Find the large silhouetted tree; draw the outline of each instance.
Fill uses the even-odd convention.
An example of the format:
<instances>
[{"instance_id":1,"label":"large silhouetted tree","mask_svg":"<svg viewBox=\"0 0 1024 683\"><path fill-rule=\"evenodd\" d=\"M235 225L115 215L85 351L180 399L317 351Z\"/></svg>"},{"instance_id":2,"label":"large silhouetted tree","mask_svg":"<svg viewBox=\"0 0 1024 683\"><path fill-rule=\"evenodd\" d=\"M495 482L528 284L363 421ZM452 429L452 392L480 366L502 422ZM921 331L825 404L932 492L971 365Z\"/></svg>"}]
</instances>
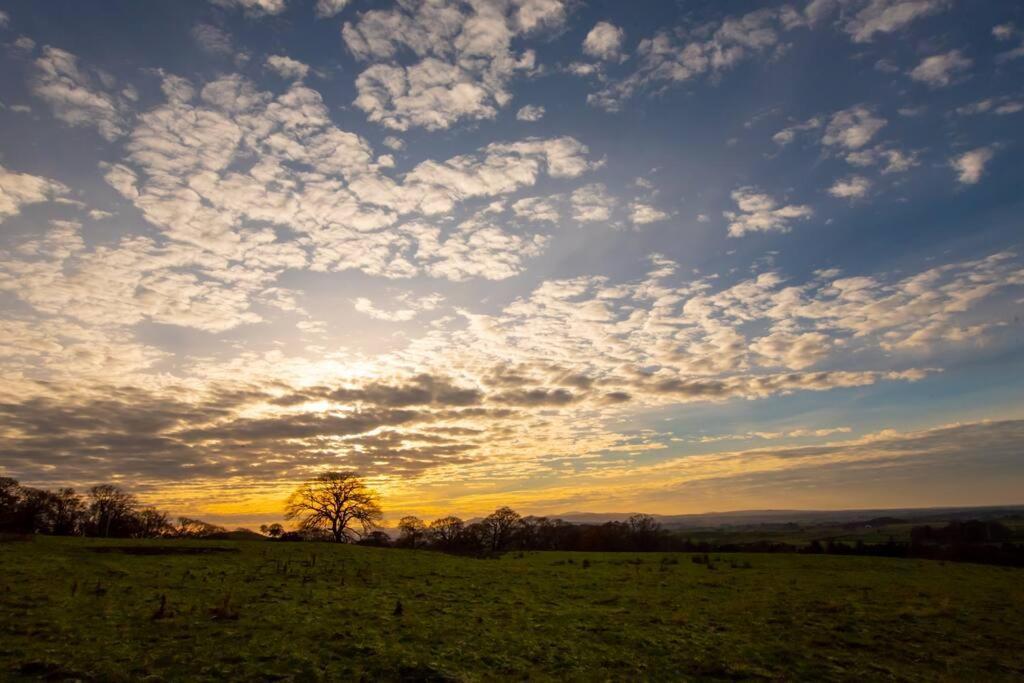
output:
<instances>
[{"instance_id":1,"label":"large silhouetted tree","mask_svg":"<svg viewBox=\"0 0 1024 683\"><path fill-rule=\"evenodd\" d=\"M289 498L286 510L286 519L298 521L301 528L306 531L321 530L329 531L336 542L350 542L369 532L382 516L376 494L368 488L356 472L349 471L323 473L299 487Z\"/></svg>"}]
</instances>

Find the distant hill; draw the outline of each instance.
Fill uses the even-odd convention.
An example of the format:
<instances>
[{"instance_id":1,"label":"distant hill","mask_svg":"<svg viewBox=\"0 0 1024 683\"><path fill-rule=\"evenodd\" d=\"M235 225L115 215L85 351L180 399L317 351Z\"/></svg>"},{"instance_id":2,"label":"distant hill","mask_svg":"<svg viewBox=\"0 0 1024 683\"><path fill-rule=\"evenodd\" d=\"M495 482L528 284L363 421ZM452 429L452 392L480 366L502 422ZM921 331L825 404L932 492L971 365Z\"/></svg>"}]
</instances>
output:
<instances>
[{"instance_id":1,"label":"distant hill","mask_svg":"<svg viewBox=\"0 0 1024 683\"><path fill-rule=\"evenodd\" d=\"M1024 505L1003 505L1001 506L929 508L829 510L747 510L676 515L650 515L665 527L683 529L738 527L768 524L796 523L803 524L846 523L856 521L872 522L884 519L923 522L932 520L979 519L999 518L1015 515L1024 515ZM597 513L576 511L546 516L578 524L597 524L628 519L633 513Z\"/></svg>"},{"instance_id":2,"label":"distant hill","mask_svg":"<svg viewBox=\"0 0 1024 683\"><path fill-rule=\"evenodd\" d=\"M208 540L226 540L235 541L258 540L264 541L269 539L267 537L259 533L246 529L238 529L231 531L227 531L210 535L205 538Z\"/></svg>"}]
</instances>

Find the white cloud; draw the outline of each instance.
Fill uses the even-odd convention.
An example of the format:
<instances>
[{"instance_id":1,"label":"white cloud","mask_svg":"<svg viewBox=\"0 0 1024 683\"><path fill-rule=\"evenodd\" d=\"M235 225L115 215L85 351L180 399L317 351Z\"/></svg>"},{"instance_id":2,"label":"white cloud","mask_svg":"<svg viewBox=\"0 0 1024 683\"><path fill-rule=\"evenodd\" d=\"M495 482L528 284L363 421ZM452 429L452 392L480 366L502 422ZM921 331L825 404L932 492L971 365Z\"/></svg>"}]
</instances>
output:
<instances>
[{"instance_id":1,"label":"white cloud","mask_svg":"<svg viewBox=\"0 0 1024 683\"><path fill-rule=\"evenodd\" d=\"M510 207L516 216L531 222L544 222L557 223L560 219L560 212L552 197L530 197L516 200Z\"/></svg>"},{"instance_id":2,"label":"white cloud","mask_svg":"<svg viewBox=\"0 0 1024 683\"><path fill-rule=\"evenodd\" d=\"M118 164L110 165L101 162L100 167L106 171L104 178L106 182L123 196L129 199L134 199L138 197L138 190L137 186L138 178L135 172L123 165Z\"/></svg>"},{"instance_id":3,"label":"white cloud","mask_svg":"<svg viewBox=\"0 0 1024 683\"><path fill-rule=\"evenodd\" d=\"M963 56L959 50L953 50L947 53L928 57L921 61L919 65L909 72L910 77L915 80L926 84L934 88L948 86L954 78L966 72L973 64L972 60Z\"/></svg>"},{"instance_id":4,"label":"white cloud","mask_svg":"<svg viewBox=\"0 0 1024 683\"><path fill-rule=\"evenodd\" d=\"M859 199L865 197L871 189L871 181L862 176L858 176L854 175L837 181L828 190L829 194L834 197L848 199Z\"/></svg>"},{"instance_id":5,"label":"white cloud","mask_svg":"<svg viewBox=\"0 0 1024 683\"><path fill-rule=\"evenodd\" d=\"M8 28L10 21L10 15L6 11L0 10L0 28Z\"/></svg>"},{"instance_id":6,"label":"white cloud","mask_svg":"<svg viewBox=\"0 0 1024 683\"><path fill-rule=\"evenodd\" d=\"M542 28L559 26L565 19L565 9L561 0L518 0L465 4L451 0L438 0L417 5L403 4L388 10L373 10L363 13L357 22L346 22L342 31L345 44L357 59L372 62L356 79L358 95L354 104L365 112L370 120L396 130L422 127L431 130L447 129L459 120L492 119L512 98L507 86L512 76L535 69L535 55L530 49L517 54L511 47L512 40ZM399 58L411 53L418 60L410 64L400 63Z\"/></svg>"},{"instance_id":7,"label":"white cloud","mask_svg":"<svg viewBox=\"0 0 1024 683\"><path fill-rule=\"evenodd\" d=\"M571 194L571 201L574 219L579 222L587 222L610 221L611 213L617 204L615 198L608 194L607 187L600 183L593 183L580 187Z\"/></svg>"},{"instance_id":8,"label":"white cloud","mask_svg":"<svg viewBox=\"0 0 1024 683\"><path fill-rule=\"evenodd\" d=\"M1024 101L1009 101L1011 102L1006 102L999 105L994 109L994 113L998 115L1004 115L1015 114L1024 111Z\"/></svg>"},{"instance_id":9,"label":"white cloud","mask_svg":"<svg viewBox=\"0 0 1024 683\"><path fill-rule=\"evenodd\" d=\"M845 160L852 165L862 167L883 164L882 171L883 175L905 172L919 164L919 154L914 151L907 152L881 145L870 148L857 150L846 153Z\"/></svg>"},{"instance_id":10,"label":"white cloud","mask_svg":"<svg viewBox=\"0 0 1024 683\"><path fill-rule=\"evenodd\" d=\"M829 355L832 349L832 340L827 335L817 332L807 332L795 334L782 331L775 331L758 339L750 346L751 350L763 357L766 365L779 365L796 370L801 370L815 365Z\"/></svg>"},{"instance_id":11,"label":"white cloud","mask_svg":"<svg viewBox=\"0 0 1024 683\"><path fill-rule=\"evenodd\" d=\"M643 225L664 220L668 218L669 214L648 204L640 202L633 202L630 206L630 221L635 225Z\"/></svg>"},{"instance_id":12,"label":"white cloud","mask_svg":"<svg viewBox=\"0 0 1024 683\"><path fill-rule=\"evenodd\" d=\"M193 250L158 246L148 238L133 236L124 238L118 245L88 249L81 237L79 224L60 221L41 239L20 245L17 257L0 253L0 290L11 291L40 312L70 317L85 323L101 326L129 326L144 320L219 332L247 323L257 322L262 318L250 310L250 303L267 282L266 275L250 274L232 281L193 272L189 268L203 263L202 256Z\"/></svg>"},{"instance_id":13,"label":"white cloud","mask_svg":"<svg viewBox=\"0 0 1024 683\"><path fill-rule=\"evenodd\" d=\"M640 63L636 71L624 79L612 82L601 90L588 96L588 104L612 111L620 109L624 101L640 90L667 84L685 82L702 76L719 74L754 56L770 52L780 43L780 36L787 28L787 21L793 10L789 8L759 10L739 17L729 17L706 31L707 37L695 38L691 32L660 30L653 37L641 40L636 51Z\"/></svg>"},{"instance_id":14,"label":"white cloud","mask_svg":"<svg viewBox=\"0 0 1024 683\"><path fill-rule=\"evenodd\" d=\"M1008 40L1014 37L1017 32L1014 24L1009 22L1003 24L997 25L992 28L992 34L997 40L1004 41Z\"/></svg>"},{"instance_id":15,"label":"white cloud","mask_svg":"<svg viewBox=\"0 0 1024 683\"><path fill-rule=\"evenodd\" d=\"M584 77L592 76L600 73L601 69L599 65L590 63L574 62L565 67L565 71L575 76Z\"/></svg>"},{"instance_id":16,"label":"white cloud","mask_svg":"<svg viewBox=\"0 0 1024 683\"><path fill-rule=\"evenodd\" d=\"M620 60L625 33L622 29L606 21L601 21L596 24L587 35L583 43L583 52L589 56L608 61Z\"/></svg>"},{"instance_id":17,"label":"white cloud","mask_svg":"<svg viewBox=\"0 0 1024 683\"><path fill-rule=\"evenodd\" d=\"M813 117L805 122L793 125L779 131L773 135L772 140L777 144L784 147L794 141L798 133L806 131L819 129L822 125L823 121L820 117Z\"/></svg>"},{"instance_id":18,"label":"white cloud","mask_svg":"<svg viewBox=\"0 0 1024 683\"><path fill-rule=\"evenodd\" d=\"M383 141L383 145L395 151L400 151L405 148L405 144L403 140L394 136L386 136Z\"/></svg>"},{"instance_id":19,"label":"white cloud","mask_svg":"<svg viewBox=\"0 0 1024 683\"><path fill-rule=\"evenodd\" d=\"M722 214L730 221L728 231L729 237L739 237L752 232L790 232L792 223L796 220L805 220L813 216L813 210L807 205L788 205L780 206L778 202L768 195L760 192L752 187L743 187L733 191L731 195L737 206L738 211L726 211Z\"/></svg>"},{"instance_id":20,"label":"white cloud","mask_svg":"<svg viewBox=\"0 0 1024 683\"><path fill-rule=\"evenodd\" d=\"M276 15L282 13L286 8L286 4L285 0L211 0L212 3L219 6L229 8L241 8L248 14L253 16Z\"/></svg>"},{"instance_id":21,"label":"white cloud","mask_svg":"<svg viewBox=\"0 0 1024 683\"><path fill-rule=\"evenodd\" d=\"M992 34L998 41L1008 41L1022 34L1013 23L1008 22L993 27ZM996 62L1001 63L1024 57L1024 41L1019 47L1000 53L996 57Z\"/></svg>"},{"instance_id":22,"label":"white cloud","mask_svg":"<svg viewBox=\"0 0 1024 683\"><path fill-rule=\"evenodd\" d=\"M316 16L320 18L327 18L335 16L345 9L351 0L317 0L315 11Z\"/></svg>"},{"instance_id":23,"label":"white cloud","mask_svg":"<svg viewBox=\"0 0 1024 683\"><path fill-rule=\"evenodd\" d=\"M320 94L298 82L276 98L235 74L204 85L196 102L173 96L167 104L142 114L126 145L128 156L125 162L103 166L105 178L171 240L190 245L228 262L220 268L244 267L274 278L283 268L306 267L319 271L355 269L377 276L402 279L420 274L457 279L509 277L521 272L527 259L541 252L547 241L542 235L512 235L486 220L454 229L446 221L428 226L415 218L451 213L467 201L497 198L535 185L541 177L574 178L599 165L587 158L588 149L573 138L531 139L489 144L477 152L439 161L425 160L396 180L382 172L395 164L390 155L375 155L365 139L335 127ZM298 240L279 240L279 229L300 234ZM235 161L256 159L239 167Z\"/></svg>"},{"instance_id":24,"label":"white cloud","mask_svg":"<svg viewBox=\"0 0 1024 683\"><path fill-rule=\"evenodd\" d=\"M499 280L517 275L523 271L525 260L539 255L544 249L548 241L546 237L538 235L530 237L511 234L493 226L474 227L458 230L443 239L439 229L429 226L409 226L410 232L416 236L418 243L417 258L425 263L424 268L429 275L454 281L462 281L472 278Z\"/></svg>"},{"instance_id":25,"label":"white cloud","mask_svg":"<svg viewBox=\"0 0 1024 683\"><path fill-rule=\"evenodd\" d=\"M988 97L962 106L957 106L956 113L960 116L973 116L977 114L985 114L992 111L995 105L995 98Z\"/></svg>"},{"instance_id":26,"label":"white cloud","mask_svg":"<svg viewBox=\"0 0 1024 683\"><path fill-rule=\"evenodd\" d=\"M847 20L844 27L855 42L869 42L877 33L892 33L920 18L946 10L952 4L951 0L871 0Z\"/></svg>"},{"instance_id":27,"label":"white cloud","mask_svg":"<svg viewBox=\"0 0 1024 683\"><path fill-rule=\"evenodd\" d=\"M516 115L517 120L529 122L535 122L541 120L545 114L545 107L538 105L525 105L519 109Z\"/></svg>"},{"instance_id":28,"label":"white cloud","mask_svg":"<svg viewBox=\"0 0 1024 683\"><path fill-rule=\"evenodd\" d=\"M970 185L977 184L984 173L985 167L994 155L994 150L990 147L980 147L959 155L949 162L958 175L958 181L962 184Z\"/></svg>"},{"instance_id":29,"label":"white cloud","mask_svg":"<svg viewBox=\"0 0 1024 683\"><path fill-rule=\"evenodd\" d=\"M309 66L299 61L283 55L270 55L266 61L266 67L270 69L283 78L293 80L301 80L307 77L310 70Z\"/></svg>"},{"instance_id":30,"label":"white cloud","mask_svg":"<svg viewBox=\"0 0 1024 683\"><path fill-rule=\"evenodd\" d=\"M123 134L125 125L124 106L115 96L101 90L95 81L102 79L103 74L91 75L80 68L77 57L66 51L45 45L42 56L35 61L35 71L31 80L32 93L47 102L58 119L72 126L95 126L102 137L111 141Z\"/></svg>"},{"instance_id":31,"label":"white cloud","mask_svg":"<svg viewBox=\"0 0 1024 683\"><path fill-rule=\"evenodd\" d=\"M886 125L887 121L883 118L876 116L867 106L859 105L835 113L831 118L822 137L822 143L828 146L837 146L852 150L860 149L870 142L873 137Z\"/></svg>"},{"instance_id":32,"label":"white cloud","mask_svg":"<svg viewBox=\"0 0 1024 683\"><path fill-rule=\"evenodd\" d=\"M198 46L204 51L211 54L229 55L234 52L233 42L230 35L213 25L202 23L198 23L191 30L191 36Z\"/></svg>"},{"instance_id":33,"label":"white cloud","mask_svg":"<svg viewBox=\"0 0 1024 683\"><path fill-rule=\"evenodd\" d=\"M722 434L696 437L692 440L702 443L714 443L723 441L760 439L769 440L831 436L837 434L847 434L853 431L850 427L832 427L815 429L805 428L785 431L769 432L762 431L737 434Z\"/></svg>"},{"instance_id":34,"label":"white cloud","mask_svg":"<svg viewBox=\"0 0 1024 683\"><path fill-rule=\"evenodd\" d=\"M36 43L35 41L27 36L19 36L13 43L12 45L14 49L25 54L29 54L35 49Z\"/></svg>"},{"instance_id":35,"label":"white cloud","mask_svg":"<svg viewBox=\"0 0 1024 683\"><path fill-rule=\"evenodd\" d=\"M973 261L940 265L915 274L841 277L837 272L821 272L807 282L795 282L781 273L767 272L723 286L718 276L680 282L675 263L655 256L650 274L633 282L613 283L599 276L547 281L494 316L464 313L469 329L435 341L437 348L475 349L484 356L464 360L477 366L522 367L520 383L551 386L552 377L585 374L606 390L621 389L640 405L763 397L783 393L870 385L882 381L916 381L929 373L922 370L835 370L802 372L816 366L871 363L880 351L891 355L885 363L920 362L923 351L978 343L999 327L1007 304L1024 286L1024 269L1016 255L1004 253ZM799 372L776 374L779 366Z\"/></svg>"},{"instance_id":36,"label":"white cloud","mask_svg":"<svg viewBox=\"0 0 1024 683\"><path fill-rule=\"evenodd\" d=\"M391 309L380 309L368 298L360 297L354 300L354 309L375 319L392 322L405 322L413 319L422 312L435 310L444 301L444 297L436 293L420 296L410 292L406 292L396 296L395 301L399 307Z\"/></svg>"},{"instance_id":37,"label":"white cloud","mask_svg":"<svg viewBox=\"0 0 1024 683\"><path fill-rule=\"evenodd\" d=\"M165 75L161 83L161 89L169 102L187 103L194 99L196 92L194 87L190 81L184 78L174 75Z\"/></svg>"},{"instance_id":38,"label":"white cloud","mask_svg":"<svg viewBox=\"0 0 1024 683\"><path fill-rule=\"evenodd\" d=\"M69 192L68 188L63 184L48 178L22 173L13 172L0 165L0 224L4 219L18 214L23 206L31 204L49 201Z\"/></svg>"},{"instance_id":39,"label":"white cloud","mask_svg":"<svg viewBox=\"0 0 1024 683\"><path fill-rule=\"evenodd\" d=\"M999 63L1010 61L1024 57L1024 43L1016 48L1001 53L996 56L996 62Z\"/></svg>"}]
</instances>

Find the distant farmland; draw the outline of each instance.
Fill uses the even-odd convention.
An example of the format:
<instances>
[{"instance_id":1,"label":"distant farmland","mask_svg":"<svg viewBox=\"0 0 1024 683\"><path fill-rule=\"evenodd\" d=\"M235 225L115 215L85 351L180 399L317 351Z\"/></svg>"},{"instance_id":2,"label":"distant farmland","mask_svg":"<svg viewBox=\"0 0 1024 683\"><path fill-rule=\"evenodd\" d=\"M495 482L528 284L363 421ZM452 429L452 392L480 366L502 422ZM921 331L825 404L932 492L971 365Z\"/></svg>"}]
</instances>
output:
<instances>
[{"instance_id":1,"label":"distant farmland","mask_svg":"<svg viewBox=\"0 0 1024 683\"><path fill-rule=\"evenodd\" d=\"M428 552L310 543L162 541L38 538L30 541L0 543L0 678L7 680L301 680L368 679L405 680L753 678L951 680L1019 680L1024 674L1024 569L918 560L806 555L730 554L714 555L603 553L507 553L499 559L473 559Z\"/></svg>"}]
</instances>

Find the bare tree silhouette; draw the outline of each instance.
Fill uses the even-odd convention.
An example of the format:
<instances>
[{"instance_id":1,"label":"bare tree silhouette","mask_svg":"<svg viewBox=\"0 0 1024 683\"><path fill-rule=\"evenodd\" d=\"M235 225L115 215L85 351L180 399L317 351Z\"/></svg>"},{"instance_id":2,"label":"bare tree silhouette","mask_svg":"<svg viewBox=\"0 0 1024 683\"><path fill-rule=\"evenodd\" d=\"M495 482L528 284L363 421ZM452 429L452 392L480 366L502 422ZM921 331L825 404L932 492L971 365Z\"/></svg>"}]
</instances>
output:
<instances>
[{"instance_id":1,"label":"bare tree silhouette","mask_svg":"<svg viewBox=\"0 0 1024 683\"><path fill-rule=\"evenodd\" d=\"M89 495L92 500L89 506L88 511L96 535L104 537L129 535L127 528L134 519L138 506L138 502L134 495L128 493L116 486L108 484L94 486L89 490Z\"/></svg>"},{"instance_id":2,"label":"bare tree silhouette","mask_svg":"<svg viewBox=\"0 0 1024 683\"><path fill-rule=\"evenodd\" d=\"M460 518L453 516L448 516L435 520L430 523L428 533L431 541L441 548L452 548L458 541L460 536L463 532L464 526L464 522Z\"/></svg>"},{"instance_id":3,"label":"bare tree silhouette","mask_svg":"<svg viewBox=\"0 0 1024 683\"><path fill-rule=\"evenodd\" d=\"M382 516L376 493L368 488L355 471L336 471L323 473L299 487L289 498L286 509L286 519L299 521L299 527L306 531L329 531L336 542L351 542L368 533Z\"/></svg>"},{"instance_id":4,"label":"bare tree silhouette","mask_svg":"<svg viewBox=\"0 0 1024 683\"><path fill-rule=\"evenodd\" d=\"M520 526L522 519L520 515L509 507L505 506L498 509L481 521L492 552L499 552L505 549Z\"/></svg>"},{"instance_id":5,"label":"bare tree silhouette","mask_svg":"<svg viewBox=\"0 0 1024 683\"><path fill-rule=\"evenodd\" d=\"M280 538L285 532L284 527L278 523L274 523L269 525L265 524L260 526L260 532L272 538Z\"/></svg>"},{"instance_id":6,"label":"bare tree silhouette","mask_svg":"<svg viewBox=\"0 0 1024 683\"><path fill-rule=\"evenodd\" d=\"M402 545L415 548L421 545L426 536L427 529L426 525L420 518L413 516L405 516L399 521L398 526L400 534L399 543Z\"/></svg>"}]
</instances>

